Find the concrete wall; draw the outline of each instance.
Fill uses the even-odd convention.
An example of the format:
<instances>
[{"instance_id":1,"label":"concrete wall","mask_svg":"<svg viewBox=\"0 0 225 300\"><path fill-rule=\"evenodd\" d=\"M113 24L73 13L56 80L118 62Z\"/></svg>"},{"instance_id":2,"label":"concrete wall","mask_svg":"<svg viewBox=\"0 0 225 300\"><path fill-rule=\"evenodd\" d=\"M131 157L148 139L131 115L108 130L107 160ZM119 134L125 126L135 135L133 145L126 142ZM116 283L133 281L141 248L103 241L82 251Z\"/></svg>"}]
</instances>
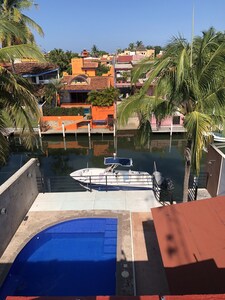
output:
<instances>
[{"instance_id":1,"label":"concrete wall","mask_svg":"<svg viewBox=\"0 0 225 300\"><path fill-rule=\"evenodd\" d=\"M18 227L26 215L37 196L38 192L36 177L40 172L37 159L31 159L3 184L0 187L0 256L2 255L8 244L15 233Z\"/></svg>"},{"instance_id":2,"label":"concrete wall","mask_svg":"<svg viewBox=\"0 0 225 300\"><path fill-rule=\"evenodd\" d=\"M207 185L207 189L211 196L214 197L218 195L219 185L220 181L222 185L221 177L221 173L222 169L221 168L222 164L222 160L224 155L215 145L210 145L208 149L206 165L206 171L207 171L209 175Z\"/></svg>"}]
</instances>

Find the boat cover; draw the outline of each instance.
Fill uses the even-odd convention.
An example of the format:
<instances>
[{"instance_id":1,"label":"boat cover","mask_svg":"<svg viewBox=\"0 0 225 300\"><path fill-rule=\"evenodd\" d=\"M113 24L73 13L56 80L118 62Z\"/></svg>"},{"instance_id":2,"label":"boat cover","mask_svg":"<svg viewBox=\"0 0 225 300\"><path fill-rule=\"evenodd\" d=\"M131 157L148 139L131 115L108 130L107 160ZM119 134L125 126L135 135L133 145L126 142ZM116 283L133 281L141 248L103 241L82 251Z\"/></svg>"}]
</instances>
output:
<instances>
[{"instance_id":1,"label":"boat cover","mask_svg":"<svg viewBox=\"0 0 225 300\"><path fill-rule=\"evenodd\" d=\"M129 167L133 165L132 159L131 158L127 158L113 157L107 157L105 158L104 159L104 164L107 165L117 164L122 166L126 166Z\"/></svg>"}]
</instances>

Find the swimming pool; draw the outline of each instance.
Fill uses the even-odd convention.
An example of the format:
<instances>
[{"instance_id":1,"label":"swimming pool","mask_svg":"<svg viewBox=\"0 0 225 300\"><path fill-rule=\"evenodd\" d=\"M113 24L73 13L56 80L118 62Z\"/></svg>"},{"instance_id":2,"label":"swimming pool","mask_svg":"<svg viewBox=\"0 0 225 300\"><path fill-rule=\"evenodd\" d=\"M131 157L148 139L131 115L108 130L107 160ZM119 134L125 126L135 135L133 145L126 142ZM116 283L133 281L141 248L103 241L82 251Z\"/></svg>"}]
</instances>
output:
<instances>
[{"instance_id":1,"label":"swimming pool","mask_svg":"<svg viewBox=\"0 0 225 300\"><path fill-rule=\"evenodd\" d=\"M117 218L85 218L67 221L50 227L33 237L21 251L15 260L0 290L0 299L4 299L6 295L25 296L74 296L107 295L115 295L116 285L116 259L117 237Z\"/></svg>"}]
</instances>

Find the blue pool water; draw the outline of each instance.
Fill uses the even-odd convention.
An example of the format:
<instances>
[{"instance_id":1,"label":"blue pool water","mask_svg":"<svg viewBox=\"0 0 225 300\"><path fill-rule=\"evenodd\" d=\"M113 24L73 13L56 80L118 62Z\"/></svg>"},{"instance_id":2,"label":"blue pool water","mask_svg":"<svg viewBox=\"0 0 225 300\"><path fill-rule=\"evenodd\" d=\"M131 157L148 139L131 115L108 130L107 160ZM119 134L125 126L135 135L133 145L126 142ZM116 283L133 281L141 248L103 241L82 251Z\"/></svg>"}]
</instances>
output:
<instances>
[{"instance_id":1,"label":"blue pool water","mask_svg":"<svg viewBox=\"0 0 225 300\"><path fill-rule=\"evenodd\" d=\"M4 299L6 295L25 296L66 296L115 295L116 283L116 259L117 237L117 219L111 218L90 218L86 219L78 219L64 222L48 228L32 238L19 254L13 264L3 285L0 290L0 299Z\"/></svg>"}]
</instances>

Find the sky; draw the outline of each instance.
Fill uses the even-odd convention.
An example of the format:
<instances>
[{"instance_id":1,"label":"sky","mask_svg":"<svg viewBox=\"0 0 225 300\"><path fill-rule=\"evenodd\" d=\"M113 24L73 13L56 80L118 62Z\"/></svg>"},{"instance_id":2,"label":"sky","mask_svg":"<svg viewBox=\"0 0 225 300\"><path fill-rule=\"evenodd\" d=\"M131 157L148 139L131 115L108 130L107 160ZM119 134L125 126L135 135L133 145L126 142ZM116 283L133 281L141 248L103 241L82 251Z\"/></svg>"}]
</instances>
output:
<instances>
[{"instance_id":1,"label":"sky","mask_svg":"<svg viewBox=\"0 0 225 300\"><path fill-rule=\"evenodd\" d=\"M44 38L39 36L35 32L35 38L37 43L43 51L47 52L55 48L59 48L79 53L84 49L91 50L92 46L96 45L99 50L103 50L111 53L115 53L117 49L124 49L132 42L142 41L144 45L164 46L175 36L181 35L185 38L190 41L192 36L192 24L193 6L194 8L194 35L201 35L201 32L208 29L212 26L219 31L225 31L225 0L128 0L115 0L111 1L107 0L88 0L84 1L78 0L34 0L38 5L37 9L33 8L29 10L25 10L24 14L30 17L41 26L45 34Z\"/></svg>"}]
</instances>

